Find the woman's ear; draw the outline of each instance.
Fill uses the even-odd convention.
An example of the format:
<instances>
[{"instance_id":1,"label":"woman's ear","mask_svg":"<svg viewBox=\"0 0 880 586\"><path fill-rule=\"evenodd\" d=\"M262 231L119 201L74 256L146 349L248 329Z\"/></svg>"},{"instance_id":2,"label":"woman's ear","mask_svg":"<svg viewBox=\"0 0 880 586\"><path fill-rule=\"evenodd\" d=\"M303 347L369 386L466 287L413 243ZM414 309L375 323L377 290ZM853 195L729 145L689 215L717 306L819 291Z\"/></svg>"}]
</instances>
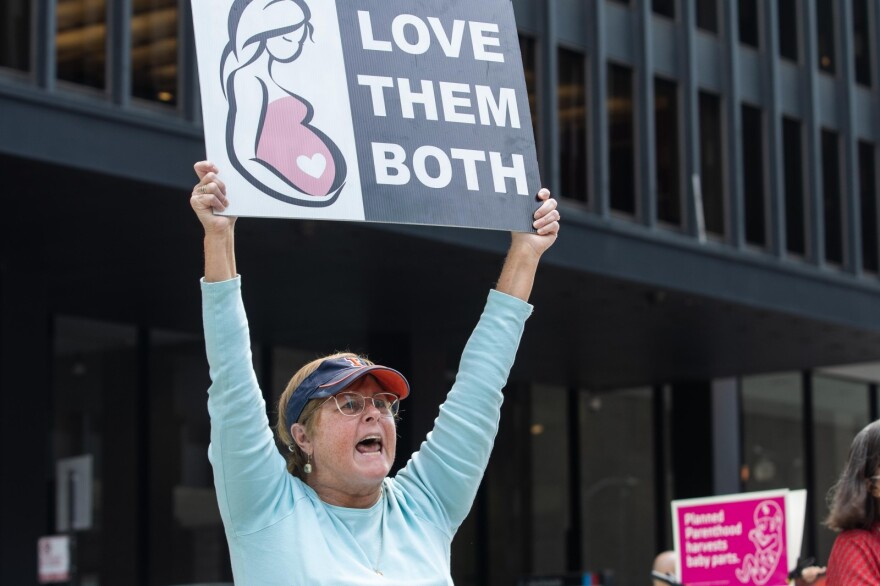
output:
<instances>
[{"instance_id":1,"label":"woman's ear","mask_svg":"<svg viewBox=\"0 0 880 586\"><path fill-rule=\"evenodd\" d=\"M873 498L880 498L880 482L872 480L869 480L869 492Z\"/></svg>"},{"instance_id":2,"label":"woman's ear","mask_svg":"<svg viewBox=\"0 0 880 586\"><path fill-rule=\"evenodd\" d=\"M307 454L312 454L311 441L306 430L305 426L299 423L293 423L290 428L290 432L291 436L300 449Z\"/></svg>"}]
</instances>

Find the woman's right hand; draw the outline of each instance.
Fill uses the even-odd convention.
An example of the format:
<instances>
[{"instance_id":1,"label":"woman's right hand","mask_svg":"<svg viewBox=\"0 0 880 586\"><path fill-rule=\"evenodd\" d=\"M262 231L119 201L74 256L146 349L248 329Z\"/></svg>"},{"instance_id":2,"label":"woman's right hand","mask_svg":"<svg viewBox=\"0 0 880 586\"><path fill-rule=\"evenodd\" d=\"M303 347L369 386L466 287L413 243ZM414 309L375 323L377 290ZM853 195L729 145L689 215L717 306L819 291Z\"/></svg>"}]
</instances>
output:
<instances>
[{"instance_id":1,"label":"woman's right hand","mask_svg":"<svg viewBox=\"0 0 880 586\"><path fill-rule=\"evenodd\" d=\"M199 179L199 183L193 188L190 202L207 235L223 233L233 228L236 218L227 216L215 215L214 211L223 212L227 207L229 202L226 196L226 186L216 175L220 172L215 165L209 161L200 161L194 165L194 169Z\"/></svg>"}]
</instances>

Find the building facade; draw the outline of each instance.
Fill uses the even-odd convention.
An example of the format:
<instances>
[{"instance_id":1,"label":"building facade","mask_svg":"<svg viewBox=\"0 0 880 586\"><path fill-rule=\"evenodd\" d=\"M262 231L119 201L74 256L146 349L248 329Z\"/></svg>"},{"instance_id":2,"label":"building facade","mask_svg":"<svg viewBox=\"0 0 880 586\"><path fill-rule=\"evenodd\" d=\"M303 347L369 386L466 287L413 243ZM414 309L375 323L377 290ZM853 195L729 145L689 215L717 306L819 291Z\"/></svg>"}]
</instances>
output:
<instances>
[{"instance_id":1,"label":"building facade","mask_svg":"<svg viewBox=\"0 0 880 586\"><path fill-rule=\"evenodd\" d=\"M530 576L603 572L621 585L646 583L653 554L672 546L669 507L671 499L777 488L808 489L804 553L825 561L835 536L821 525L826 499L855 432L879 415L880 307L877 152L880 141L880 0L514 0L543 180L562 201L563 232L539 273L530 323L509 382L496 449L471 515L452 545L456 584L511 584ZM0 238L0 432L4 469L0 477L0 584L37 583L37 538L67 530L70 491L86 485L92 508L85 527L76 531L77 584L157 586L232 582L207 459L206 366L200 330L201 229L188 208L193 162L205 157L189 1L178 0L5 0L0 6L0 172L6 191ZM270 409L293 370L314 356L348 347L405 371L415 388L403 408L398 466L424 439L455 371L458 356L500 267L506 234L408 226L244 219L238 223L239 266L253 335L255 367ZM92 464L88 483L64 473L63 465L82 455Z\"/></svg>"}]
</instances>

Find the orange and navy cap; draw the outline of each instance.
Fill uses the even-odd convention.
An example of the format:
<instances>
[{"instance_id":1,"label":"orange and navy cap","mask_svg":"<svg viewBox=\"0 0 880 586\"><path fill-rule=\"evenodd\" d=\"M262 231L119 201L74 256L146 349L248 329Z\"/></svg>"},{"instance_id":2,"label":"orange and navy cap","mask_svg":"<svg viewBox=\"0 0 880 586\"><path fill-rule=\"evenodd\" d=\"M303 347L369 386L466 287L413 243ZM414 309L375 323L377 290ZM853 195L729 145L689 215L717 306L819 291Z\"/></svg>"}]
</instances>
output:
<instances>
[{"instance_id":1,"label":"orange and navy cap","mask_svg":"<svg viewBox=\"0 0 880 586\"><path fill-rule=\"evenodd\" d=\"M401 400L407 397L410 391L409 383L401 373L391 368L379 365L369 365L358 357L348 356L324 360L315 371L305 378L292 394L285 411L287 425L297 422L307 402L312 399L330 397L342 391L356 381L368 374L377 379L384 391L395 394Z\"/></svg>"}]
</instances>

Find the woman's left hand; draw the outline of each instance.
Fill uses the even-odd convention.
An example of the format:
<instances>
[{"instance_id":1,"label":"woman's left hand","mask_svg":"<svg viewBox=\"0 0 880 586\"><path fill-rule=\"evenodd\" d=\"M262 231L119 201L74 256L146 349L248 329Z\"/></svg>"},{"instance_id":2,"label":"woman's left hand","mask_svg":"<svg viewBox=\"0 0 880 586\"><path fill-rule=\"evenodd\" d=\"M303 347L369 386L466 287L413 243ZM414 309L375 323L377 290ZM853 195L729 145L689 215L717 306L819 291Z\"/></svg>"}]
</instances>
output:
<instances>
[{"instance_id":1,"label":"woman's left hand","mask_svg":"<svg viewBox=\"0 0 880 586\"><path fill-rule=\"evenodd\" d=\"M512 247L527 246L539 257L556 242L560 226L560 214L557 208L558 204L547 189L541 189L536 196L543 203L534 214L533 226L538 233L527 233L513 232L512 237Z\"/></svg>"}]
</instances>

